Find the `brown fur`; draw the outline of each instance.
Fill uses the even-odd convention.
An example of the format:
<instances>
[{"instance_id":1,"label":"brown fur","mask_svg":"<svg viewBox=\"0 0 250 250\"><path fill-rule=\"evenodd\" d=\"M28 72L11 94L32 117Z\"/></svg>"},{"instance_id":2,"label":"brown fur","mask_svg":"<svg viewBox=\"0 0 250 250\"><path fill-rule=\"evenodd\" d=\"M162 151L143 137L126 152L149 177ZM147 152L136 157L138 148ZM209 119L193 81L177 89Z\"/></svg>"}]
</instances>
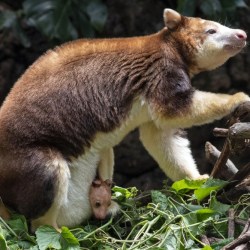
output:
<instances>
[{"instance_id":1,"label":"brown fur","mask_svg":"<svg viewBox=\"0 0 250 250\"><path fill-rule=\"evenodd\" d=\"M119 126L125 118L135 97L142 94L161 109L165 113L172 115L186 109L191 100L193 90L190 84L188 68L185 63L179 55L177 44L172 42L172 38L168 31L165 29L156 34L144 37L90 41L92 40L81 40L67 44L48 52L32 65L16 84L0 110L0 134L2 149L0 147L1 161L0 194L6 203L32 218L46 210L50 206L54 192L54 179L43 180L38 186L38 178L42 180L44 166L39 156L40 152L50 148L52 153L56 151L68 160L83 154L84 149L88 147L97 131L108 132ZM44 186L48 188L46 202L41 206L41 197L36 195L44 190ZM36 173L31 169L26 167L31 159L34 163L32 165ZM20 199L33 200L34 206L28 202L20 202ZM4 151L13 153L4 158ZM28 208L22 208L21 204L28 204ZM179 83L176 88L176 77ZM187 56L191 57L191 50ZM45 162L51 158L44 158ZM28 180L30 185L25 185ZM167 59L164 54L168 55ZM17 194L16 190L20 190Z\"/></svg>"},{"instance_id":2,"label":"brown fur","mask_svg":"<svg viewBox=\"0 0 250 250\"><path fill-rule=\"evenodd\" d=\"M97 219L105 219L108 213L108 209L111 204L111 187L112 183L109 179L104 181L100 179L95 179L97 180L94 180L90 188L89 199L90 199L90 203L93 213L94 217Z\"/></svg>"}]
</instances>

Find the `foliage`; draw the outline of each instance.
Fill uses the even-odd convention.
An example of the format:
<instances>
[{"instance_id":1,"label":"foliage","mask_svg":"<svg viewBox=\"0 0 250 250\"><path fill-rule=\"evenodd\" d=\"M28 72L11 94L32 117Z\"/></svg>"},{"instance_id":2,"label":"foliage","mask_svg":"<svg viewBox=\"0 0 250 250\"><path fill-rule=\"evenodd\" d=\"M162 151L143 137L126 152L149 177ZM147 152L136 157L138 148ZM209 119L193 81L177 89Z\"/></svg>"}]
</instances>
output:
<instances>
[{"instance_id":1,"label":"foliage","mask_svg":"<svg viewBox=\"0 0 250 250\"><path fill-rule=\"evenodd\" d=\"M237 205L229 205L220 203L216 198L216 193L219 188L223 187L226 183L219 180L209 179L206 181L198 181L182 180L173 184L172 187L166 187L161 191L155 190L150 193L136 195L137 191L135 188L126 189L119 187L113 188L114 198L119 201L121 208L121 214L115 218L111 218L107 221L98 222L90 220L78 228L70 229L62 226L62 232L60 233L50 226L43 226L37 229L34 236L29 234L27 224L25 220L22 216L13 216L11 220L6 223L2 219L0 222L0 250L9 250L25 249L34 250L59 249L68 250L91 249L96 250L102 249L106 250L117 249L131 250L134 249L169 250L198 249L203 250L220 249L234 239L227 237L228 224L227 211L233 207L238 218L245 220L249 219L250 209L250 194L242 196ZM210 246L206 246L201 240L200 236L205 234L209 237L213 236L222 240ZM151 202L146 205L141 204L145 197L150 198ZM237 226L238 233L242 232L242 226Z\"/></svg>"},{"instance_id":2,"label":"foliage","mask_svg":"<svg viewBox=\"0 0 250 250\"><path fill-rule=\"evenodd\" d=\"M25 47L29 47L31 44L25 32L21 27L23 26L34 27L49 40L55 40L61 42L63 42L81 37L94 37L97 32L101 32L107 19L107 7L103 4L102 0L46 0L42 1L38 0L24 0L22 4L22 9L16 11L10 10L5 10L0 13L0 30L11 30L22 43Z\"/></svg>"},{"instance_id":3,"label":"foliage","mask_svg":"<svg viewBox=\"0 0 250 250\"><path fill-rule=\"evenodd\" d=\"M23 46L27 47L31 46L31 42L28 37L24 27L33 27L39 31L48 41L53 41L57 43L68 41L81 37L94 37L102 31L107 19L108 12L106 6L102 0L26 0L22 0L22 8L18 10L2 10L0 13L0 31L8 32L12 32L21 43ZM247 7L244 0L208 0L204 1L196 0L178 0L176 8L182 14L190 16L195 16L198 8L202 14L211 19L218 19L217 16L221 17L219 21L232 20L235 18L235 10L239 7Z\"/></svg>"},{"instance_id":4,"label":"foliage","mask_svg":"<svg viewBox=\"0 0 250 250\"><path fill-rule=\"evenodd\" d=\"M196 9L199 8L203 14L204 15L209 18L214 20L218 19L219 16L220 20L224 21L228 19L233 20L235 15L236 8L248 8L244 0L208 0L204 1L194 0L178 0L178 3L177 10L181 13L188 16L194 16Z\"/></svg>"}]
</instances>

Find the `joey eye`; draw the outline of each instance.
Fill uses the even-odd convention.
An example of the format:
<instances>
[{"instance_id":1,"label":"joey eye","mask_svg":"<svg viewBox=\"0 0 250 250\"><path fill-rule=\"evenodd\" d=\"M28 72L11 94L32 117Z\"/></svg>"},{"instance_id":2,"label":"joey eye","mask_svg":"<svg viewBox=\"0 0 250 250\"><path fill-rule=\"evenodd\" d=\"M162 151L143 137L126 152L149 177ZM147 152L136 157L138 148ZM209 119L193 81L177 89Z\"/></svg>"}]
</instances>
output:
<instances>
[{"instance_id":1,"label":"joey eye","mask_svg":"<svg viewBox=\"0 0 250 250\"><path fill-rule=\"evenodd\" d=\"M95 207L98 208L101 206L101 202L100 201L96 201L95 203Z\"/></svg>"},{"instance_id":2,"label":"joey eye","mask_svg":"<svg viewBox=\"0 0 250 250\"><path fill-rule=\"evenodd\" d=\"M215 29L210 29L205 32L205 33L209 34L213 34L217 32L216 31Z\"/></svg>"}]
</instances>

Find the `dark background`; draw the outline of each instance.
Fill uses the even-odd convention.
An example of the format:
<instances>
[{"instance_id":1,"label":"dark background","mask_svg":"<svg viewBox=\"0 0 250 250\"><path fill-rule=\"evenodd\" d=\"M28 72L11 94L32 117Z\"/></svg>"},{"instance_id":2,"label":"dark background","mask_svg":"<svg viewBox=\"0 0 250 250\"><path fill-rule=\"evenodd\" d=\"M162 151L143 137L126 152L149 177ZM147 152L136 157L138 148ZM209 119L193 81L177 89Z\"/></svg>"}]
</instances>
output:
<instances>
[{"instance_id":1,"label":"dark background","mask_svg":"<svg viewBox=\"0 0 250 250\"><path fill-rule=\"evenodd\" d=\"M78 33L76 37L121 37L145 35L156 32L163 27L163 9L168 7L180 10L183 13L214 20L234 27L244 29L249 35L250 27L250 0L242 1L200 1L196 0L182 1L144 0L132 0L128 1L122 0L97 0L97 8L101 3L107 16L101 28L97 27L93 28L90 23L77 23L83 31ZM32 62L48 49L69 39L61 36L49 38L36 27L29 24L25 15L22 11L24 1L0 1L0 102L1 104L10 89L18 78ZM115 148L115 171L114 180L117 185L128 186L136 186L142 190L162 187L162 181L166 178L152 158L146 152L138 140L138 131L136 130L127 136L121 144ZM239 91L243 91L250 94L250 52L249 45L243 52L228 61L225 65L214 71L200 74L193 79L193 84L196 88L207 91L227 93L234 93ZM188 137L190 138L192 150L201 172L208 172L212 169L205 159L204 147L205 141L210 141L220 149L224 139L213 138L212 129L217 126L224 126L226 119L225 120L208 125L193 128L188 131ZM249 155L250 151L246 150L241 156L231 156L238 167L249 161ZM5 27L3 27L3 19L7 10L8 14L15 13L18 22L18 26L16 23L9 25L10 21L5 19ZM90 4L90 0L83 1L82 4ZM242 7L237 6L242 2L246 5ZM89 33L83 33L88 29ZM224 5L231 3L231 6ZM221 4L221 10L218 4Z\"/></svg>"}]
</instances>

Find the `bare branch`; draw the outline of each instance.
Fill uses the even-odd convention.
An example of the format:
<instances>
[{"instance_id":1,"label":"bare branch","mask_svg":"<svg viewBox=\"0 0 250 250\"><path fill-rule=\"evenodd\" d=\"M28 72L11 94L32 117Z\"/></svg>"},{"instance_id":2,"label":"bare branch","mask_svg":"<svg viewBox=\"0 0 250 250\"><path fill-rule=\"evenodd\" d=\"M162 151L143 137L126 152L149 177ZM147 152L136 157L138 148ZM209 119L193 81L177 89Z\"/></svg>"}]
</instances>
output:
<instances>
[{"instance_id":1,"label":"bare branch","mask_svg":"<svg viewBox=\"0 0 250 250\"><path fill-rule=\"evenodd\" d=\"M230 208L228 214L229 212L228 221L228 238L230 238L234 237L235 229L235 220L234 222L235 218L235 213L233 208Z\"/></svg>"},{"instance_id":2,"label":"bare branch","mask_svg":"<svg viewBox=\"0 0 250 250\"><path fill-rule=\"evenodd\" d=\"M228 133L230 139L250 139L250 124L249 122L247 123L236 123L229 128Z\"/></svg>"},{"instance_id":3,"label":"bare branch","mask_svg":"<svg viewBox=\"0 0 250 250\"><path fill-rule=\"evenodd\" d=\"M250 219L249 219L244 229L239 237L229 244L222 248L222 250L233 250L237 248L235 247L242 247L236 249L248 249L246 248L245 248L250 240Z\"/></svg>"},{"instance_id":4,"label":"bare branch","mask_svg":"<svg viewBox=\"0 0 250 250\"><path fill-rule=\"evenodd\" d=\"M226 163L222 168L222 172L221 170L216 177L226 179L230 179L233 175L237 173L238 170L230 159L228 159ZM216 147L209 142L206 142L205 147L205 151L206 157L209 162L214 165L219 157L221 153Z\"/></svg>"},{"instance_id":5,"label":"bare branch","mask_svg":"<svg viewBox=\"0 0 250 250\"><path fill-rule=\"evenodd\" d=\"M214 128L213 133L214 136L219 137L227 137L228 135L228 129L220 128Z\"/></svg>"}]
</instances>

